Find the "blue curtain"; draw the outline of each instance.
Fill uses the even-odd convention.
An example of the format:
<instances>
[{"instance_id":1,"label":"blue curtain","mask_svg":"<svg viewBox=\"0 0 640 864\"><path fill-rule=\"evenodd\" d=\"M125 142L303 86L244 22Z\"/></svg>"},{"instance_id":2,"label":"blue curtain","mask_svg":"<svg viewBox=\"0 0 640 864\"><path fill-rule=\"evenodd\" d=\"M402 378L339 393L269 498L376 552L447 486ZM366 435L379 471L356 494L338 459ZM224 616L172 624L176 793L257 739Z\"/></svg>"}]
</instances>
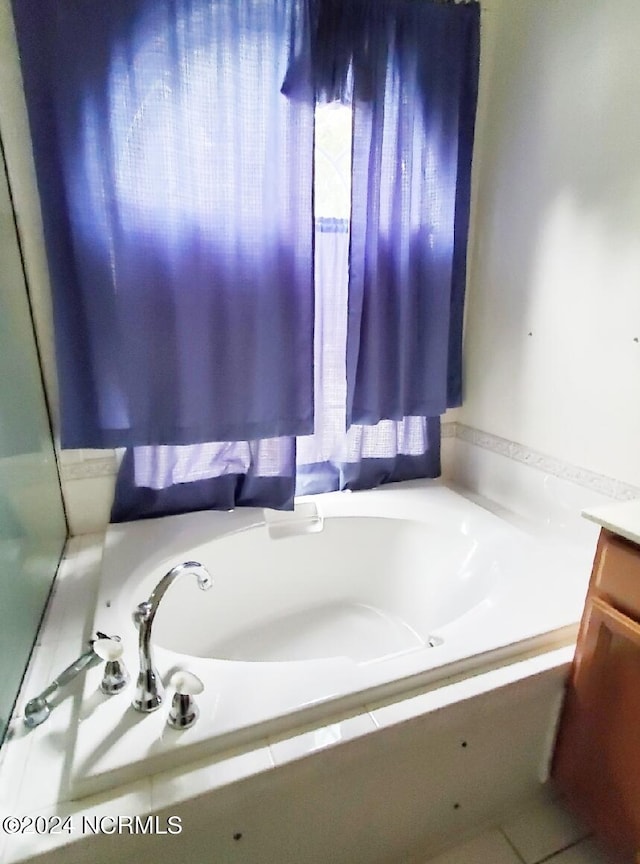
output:
<instances>
[{"instance_id":1,"label":"blue curtain","mask_svg":"<svg viewBox=\"0 0 640 864\"><path fill-rule=\"evenodd\" d=\"M281 92L290 64L305 69L310 57L309 3L297 0L22 0L14 4L42 197L53 284L64 447L122 447L273 438L309 433L313 427L313 230L312 197L314 100L310 71L296 101Z\"/></svg>"},{"instance_id":2,"label":"blue curtain","mask_svg":"<svg viewBox=\"0 0 640 864\"><path fill-rule=\"evenodd\" d=\"M347 361L347 424L373 425L384 419L398 420L408 416L434 417L461 403L461 356L466 247L469 215L471 163L479 61L479 6L395 0L331 0L321 32L325 41L317 48L323 76L318 90L328 98L343 98L350 88L353 107L352 204ZM350 62L351 78L344 67Z\"/></svg>"},{"instance_id":3,"label":"blue curtain","mask_svg":"<svg viewBox=\"0 0 640 864\"><path fill-rule=\"evenodd\" d=\"M440 417L406 416L399 420L384 420L372 425L351 424L346 430L347 384L346 371L349 283L349 222L344 219L321 218L316 220L315 251L316 312L315 321L315 415L314 434L297 438L296 493L300 495L347 489L371 488L381 484L420 477L437 477L440 473Z\"/></svg>"},{"instance_id":4,"label":"blue curtain","mask_svg":"<svg viewBox=\"0 0 640 864\"><path fill-rule=\"evenodd\" d=\"M440 418L406 417L398 421L384 420L372 426L353 425L345 432L346 402L346 351L348 307L349 220L342 218L317 218L315 224L315 315L314 340L315 413L313 434L302 437L180 446L141 447L127 450L119 472L111 518L113 522L166 515L200 509L230 509L237 506L265 506L282 510L293 507L294 493L300 495L347 489L371 488L381 484L420 477L437 477L440 472ZM339 179L348 184L344 168Z\"/></svg>"},{"instance_id":5,"label":"blue curtain","mask_svg":"<svg viewBox=\"0 0 640 864\"><path fill-rule=\"evenodd\" d=\"M262 440L214 443L185 446L152 446L127 449L119 469L111 518L112 523L210 509L230 510L238 506L267 507L284 510L293 508L296 479L296 440L293 436Z\"/></svg>"},{"instance_id":6,"label":"blue curtain","mask_svg":"<svg viewBox=\"0 0 640 864\"><path fill-rule=\"evenodd\" d=\"M64 447L127 447L118 478L112 521L239 505L291 508L294 496L440 474L440 413L461 402L461 347L472 150L479 54L479 5L421 0L95 0L14 0L54 294ZM334 218L313 218L314 105L327 102L348 104L352 112L351 210Z\"/></svg>"}]
</instances>

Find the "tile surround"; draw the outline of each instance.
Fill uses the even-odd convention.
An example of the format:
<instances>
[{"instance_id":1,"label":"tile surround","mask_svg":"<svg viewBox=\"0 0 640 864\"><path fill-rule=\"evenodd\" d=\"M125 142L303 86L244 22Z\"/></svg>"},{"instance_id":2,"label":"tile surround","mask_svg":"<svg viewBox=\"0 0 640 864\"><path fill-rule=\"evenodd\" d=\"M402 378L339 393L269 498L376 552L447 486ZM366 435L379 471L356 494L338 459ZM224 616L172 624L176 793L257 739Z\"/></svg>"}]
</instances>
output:
<instances>
[{"instance_id":1,"label":"tile surround","mask_svg":"<svg viewBox=\"0 0 640 864\"><path fill-rule=\"evenodd\" d=\"M72 536L84 535L105 530L110 520L111 507L114 495L115 481L115 473L109 475L93 476L68 480L63 473L62 488L68 517L69 529Z\"/></svg>"},{"instance_id":2,"label":"tile surround","mask_svg":"<svg viewBox=\"0 0 640 864\"><path fill-rule=\"evenodd\" d=\"M103 533L96 533L70 538L65 549L63 559L58 571L40 630L37 637L37 646L45 646L54 645L66 639L69 634L75 634L77 648L81 649L84 642L92 636L90 629L92 622L87 619L87 610L92 609L95 603L102 553Z\"/></svg>"},{"instance_id":3,"label":"tile surround","mask_svg":"<svg viewBox=\"0 0 640 864\"><path fill-rule=\"evenodd\" d=\"M257 742L255 748L249 751L229 756L214 762L210 758L190 766L187 770L183 767L156 775L150 777L151 790L151 805L153 810L174 806L179 802L188 800L230 783L267 771L274 767L274 760L267 741Z\"/></svg>"},{"instance_id":4,"label":"tile surround","mask_svg":"<svg viewBox=\"0 0 640 864\"><path fill-rule=\"evenodd\" d=\"M16 864L38 854L51 853L77 839L82 817L92 820L104 818L111 824L117 818L148 813L151 809L150 783L147 779L119 789L117 794L109 797L86 799L78 803L65 802L33 810L28 814L34 818L39 816L49 819L58 816L65 819L70 817L74 828L72 833L26 833L13 835L5 848L3 864Z\"/></svg>"},{"instance_id":5,"label":"tile surround","mask_svg":"<svg viewBox=\"0 0 640 864\"><path fill-rule=\"evenodd\" d=\"M503 456L553 476L563 479L615 500L630 500L640 497L640 488L560 460L520 444L460 423L455 423L455 431L448 434L475 446Z\"/></svg>"},{"instance_id":6,"label":"tile surround","mask_svg":"<svg viewBox=\"0 0 640 864\"><path fill-rule=\"evenodd\" d=\"M428 713L440 710L465 699L470 699L487 692L509 687L517 681L523 673L530 677L547 674L554 668L560 680L568 674L575 648L572 644L543 654L538 654L514 663L503 665L477 676L466 677L458 681L451 679L447 682L441 682L438 687L428 692L423 692L412 697L408 695L402 700L384 705L371 704L367 706L372 720L379 729L399 724ZM551 706L555 710L558 706Z\"/></svg>"},{"instance_id":7,"label":"tile surround","mask_svg":"<svg viewBox=\"0 0 640 864\"><path fill-rule=\"evenodd\" d=\"M536 493L530 483L523 483L521 475L529 468L536 469L531 478L533 486L559 484L564 492L575 498L587 491L590 497L584 502L590 505L615 500L623 501L640 498L640 488L557 459L513 441L479 430L453 420L445 420L441 426L443 479L458 481L462 476L461 487L473 486L465 481L465 464L461 464L459 448L465 444L484 460L504 457L505 461L501 471L512 471L511 486L520 487L519 497L529 500ZM121 451L81 450L66 450L59 454L63 490L72 537L103 530L108 524L116 474ZM489 479L484 475L492 473L488 465L481 471L480 486L487 480L488 488L475 489L490 499L501 500L493 494L492 484L496 478ZM549 496L545 494L543 509L548 506ZM579 506L575 509L578 514L583 506Z\"/></svg>"},{"instance_id":8,"label":"tile surround","mask_svg":"<svg viewBox=\"0 0 640 864\"><path fill-rule=\"evenodd\" d=\"M369 713L341 720L323 727L314 729L295 736L279 740L275 739L270 741L270 747L275 765L281 765L289 761L307 756L313 753L369 733L375 731L377 726Z\"/></svg>"},{"instance_id":9,"label":"tile surround","mask_svg":"<svg viewBox=\"0 0 640 864\"><path fill-rule=\"evenodd\" d=\"M441 438L456 438L488 451L498 454L553 476L561 478L616 500L629 500L640 497L640 488L580 467L540 452L519 443L485 432L455 421L446 421L441 426ZM60 458L63 481L82 480L101 477L111 477L117 472L118 456L117 451L70 450L61 452Z\"/></svg>"},{"instance_id":10,"label":"tile surround","mask_svg":"<svg viewBox=\"0 0 640 864\"><path fill-rule=\"evenodd\" d=\"M68 481L101 477L109 477L117 474L118 461L115 451L103 451L69 450L60 452L60 460L63 480Z\"/></svg>"}]
</instances>

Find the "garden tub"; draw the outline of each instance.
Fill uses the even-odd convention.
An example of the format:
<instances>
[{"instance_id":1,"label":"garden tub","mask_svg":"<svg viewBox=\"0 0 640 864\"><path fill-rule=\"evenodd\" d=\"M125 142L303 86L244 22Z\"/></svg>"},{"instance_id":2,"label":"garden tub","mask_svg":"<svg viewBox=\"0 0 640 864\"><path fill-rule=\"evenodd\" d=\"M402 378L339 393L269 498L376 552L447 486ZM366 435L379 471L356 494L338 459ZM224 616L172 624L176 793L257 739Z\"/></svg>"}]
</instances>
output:
<instances>
[{"instance_id":1,"label":"garden tub","mask_svg":"<svg viewBox=\"0 0 640 864\"><path fill-rule=\"evenodd\" d=\"M87 673L73 757L72 779L76 797L105 789L224 750L248 747L255 741L364 709L460 677L570 642L574 638L588 581L591 549L578 549L521 528L436 481L414 481L361 492L328 494L302 500L291 515L253 509L198 513L109 527L92 629L121 637L132 683L119 695L107 698L99 692L100 668ZM166 726L171 690L157 711L142 715L130 707L138 666L137 635L132 614L168 570L185 561L197 561L209 569L214 585L204 593L188 571L175 580L163 598L154 621L151 641L155 664L167 687L174 672L184 669L200 677L205 689L198 698L200 717L193 727L180 732Z\"/></svg>"}]
</instances>

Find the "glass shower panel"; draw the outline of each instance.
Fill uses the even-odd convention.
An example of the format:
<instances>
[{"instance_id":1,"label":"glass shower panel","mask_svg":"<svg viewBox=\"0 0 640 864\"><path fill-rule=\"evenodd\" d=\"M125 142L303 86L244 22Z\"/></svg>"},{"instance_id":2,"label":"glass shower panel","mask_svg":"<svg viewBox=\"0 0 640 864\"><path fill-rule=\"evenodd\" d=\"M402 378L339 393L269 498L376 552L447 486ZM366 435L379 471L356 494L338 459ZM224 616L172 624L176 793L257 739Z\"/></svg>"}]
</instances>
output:
<instances>
[{"instance_id":1,"label":"glass shower panel","mask_svg":"<svg viewBox=\"0 0 640 864\"><path fill-rule=\"evenodd\" d=\"M65 541L66 526L26 287L3 154L0 146L0 743L3 737L31 651Z\"/></svg>"}]
</instances>

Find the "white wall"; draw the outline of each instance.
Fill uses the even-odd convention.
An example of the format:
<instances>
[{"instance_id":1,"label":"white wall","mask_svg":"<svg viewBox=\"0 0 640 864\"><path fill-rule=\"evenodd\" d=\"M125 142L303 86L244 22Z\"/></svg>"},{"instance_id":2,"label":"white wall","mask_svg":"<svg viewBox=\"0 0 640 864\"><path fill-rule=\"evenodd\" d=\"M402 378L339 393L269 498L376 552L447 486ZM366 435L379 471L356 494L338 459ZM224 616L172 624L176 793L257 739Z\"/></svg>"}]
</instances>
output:
<instances>
[{"instance_id":1,"label":"white wall","mask_svg":"<svg viewBox=\"0 0 640 864\"><path fill-rule=\"evenodd\" d=\"M640 3L636 0L483 0L483 56L474 171L475 190L466 329L466 395L459 421L627 483L640 484L640 115L637 109L640 74Z\"/></svg>"}]
</instances>

